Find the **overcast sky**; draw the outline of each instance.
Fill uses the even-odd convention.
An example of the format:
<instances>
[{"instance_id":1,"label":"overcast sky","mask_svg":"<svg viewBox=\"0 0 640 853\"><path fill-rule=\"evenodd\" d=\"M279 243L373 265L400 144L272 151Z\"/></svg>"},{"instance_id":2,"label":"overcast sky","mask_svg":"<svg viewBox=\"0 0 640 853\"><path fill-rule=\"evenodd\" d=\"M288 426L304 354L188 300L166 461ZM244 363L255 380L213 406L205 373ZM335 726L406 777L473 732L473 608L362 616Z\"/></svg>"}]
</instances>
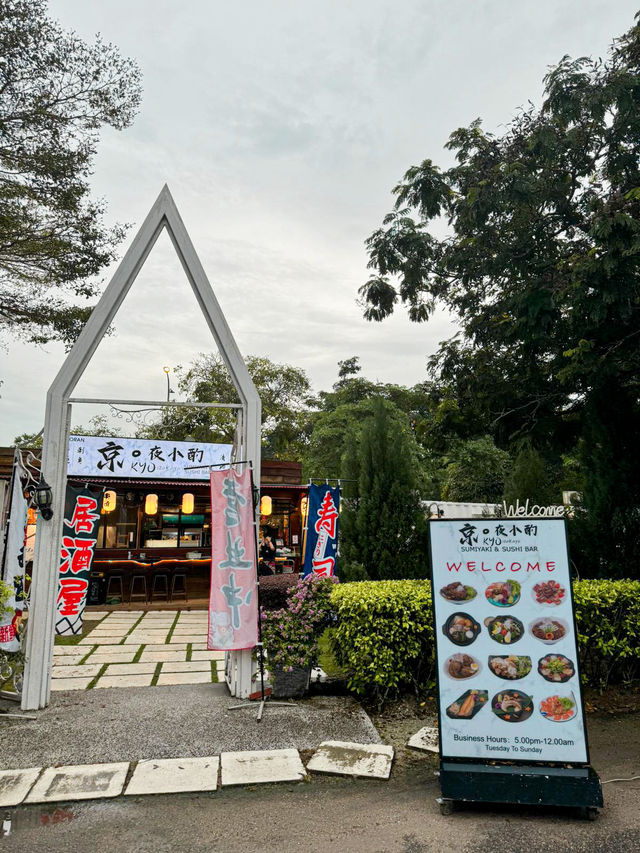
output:
<instances>
[{"instance_id":1,"label":"overcast sky","mask_svg":"<svg viewBox=\"0 0 640 853\"><path fill-rule=\"evenodd\" d=\"M368 278L363 242L393 205L390 190L408 167L428 157L446 167L450 156L442 148L452 130L481 116L487 129L496 131L528 100L539 103L544 70L565 55L604 55L611 40L630 27L638 3L625 0L346 0L247 0L233 5L226 0L50 0L51 15L89 40L98 32L140 63L144 76L143 108L131 129L103 134L93 180L96 194L108 200L110 221L131 222L130 240L165 182L170 188L241 351L304 367L316 389L328 388L335 379L337 360L359 354L366 377L410 385L424 378L426 359L455 328L442 313L425 325L410 324L402 312L381 324L366 324L356 303L357 288ZM162 238L117 317L116 334L102 345L76 390L90 396L162 398L166 389L163 365L187 364L200 352L212 349L210 337L167 238ZM45 392L65 357L59 345L37 348L13 343L1 354L0 443L42 427ZM95 410L77 410L73 423L85 422Z\"/></svg>"}]
</instances>

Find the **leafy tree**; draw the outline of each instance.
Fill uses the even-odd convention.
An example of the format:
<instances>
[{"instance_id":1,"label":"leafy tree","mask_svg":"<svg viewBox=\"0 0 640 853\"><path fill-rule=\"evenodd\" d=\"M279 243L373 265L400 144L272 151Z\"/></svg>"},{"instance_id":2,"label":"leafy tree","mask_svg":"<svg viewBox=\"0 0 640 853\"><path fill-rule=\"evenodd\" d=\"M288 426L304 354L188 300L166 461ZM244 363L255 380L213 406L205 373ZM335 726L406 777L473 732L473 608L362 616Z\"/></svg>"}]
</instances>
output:
<instances>
[{"instance_id":1,"label":"leafy tree","mask_svg":"<svg viewBox=\"0 0 640 853\"><path fill-rule=\"evenodd\" d=\"M311 414L311 435L304 457L305 473L313 477L338 477L348 434L372 416L374 399L381 399L389 403L394 417L407 416L409 425L417 442L417 455L413 461L422 471L421 477L428 480L437 466L432 449L434 445L431 433L437 429L434 410L436 405L429 383L419 384L409 388L391 383L374 382L361 376L357 356L338 363L338 378L331 391L320 391L318 395L319 408Z\"/></svg>"},{"instance_id":2,"label":"leafy tree","mask_svg":"<svg viewBox=\"0 0 640 853\"><path fill-rule=\"evenodd\" d=\"M415 440L406 421L400 426L390 404L380 399L373 399L372 417L365 421L359 433L352 432L349 437L342 469L345 499L341 516L341 534L340 553L347 567L353 565L359 568L358 580L362 578L362 565L370 579L424 577L426 573L426 521L422 508L419 477L412 459L416 456Z\"/></svg>"},{"instance_id":3,"label":"leafy tree","mask_svg":"<svg viewBox=\"0 0 640 853\"><path fill-rule=\"evenodd\" d=\"M576 560L583 575L637 577L640 563L640 510L637 450L632 449L629 433L630 423L638 426L637 408L628 399L613 397L604 389L590 400L585 421L585 434L579 450L581 467L586 474L581 504L582 508L570 526L572 557Z\"/></svg>"},{"instance_id":4,"label":"leafy tree","mask_svg":"<svg viewBox=\"0 0 640 853\"><path fill-rule=\"evenodd\" d=\"M495 503L501 500L505 482L510 466L510 458L508 453L497 448L491 436L484 436L480 438L459 443L454 449L446 469L442 491L444 499L450 501Z\"/></svg>"},{"instance_id":5,"label":"leafy tree","mask_svg":"<svg viewBox=\"0 0 640 853\"><path fill-rule=\"evenodd\" d=\"M262 400L262 424L263 454L266 458L299 460L308 441L310 411L314 403L310 383L304 371L290 365L278 364L265 357L247 356L246 365ZM138 433L141 437L179 440L188 438L203 441L234 442L236 423L235 410L226 409L194 409L181 407L169 409L158 422L142 428ZM190 402L238 402L236 391L224 362L218 354L209 353L200 355L186 371L178 366L178 388Z\"/></svg>"},{"instance_id":6,"label":"leafy tree","mask_svg":"<svg viewBox=\"0 0 640 853\"><path fill-rule=\"evenodd\" d=\"M552 482L552 471L541 455L529 441L525 441L515 457L511 471L505 483L504 502L515 505L518 499L522 505L528 499L532 504L545 505L558 504L561 500L561 489Z\"/></svg>"},{"instance_id":7,"label":"leafy tree","mask_svg":"<svg viewBox=\"0 0 640 853\"><path fill-rule=\"evenodd\" d=\"M77 306L75 298L89 299L97 290L90 280L112 261L124 230L122 226L106 227L103 222L104 202L91 200L89 182L101 126L108 125L120 130L131 123L140 103L140 73L136 63L121 57L116 49L97 38L93 44L84 43L74 32L66 32L46 16L46 0L0 0L0 225L0 332L16 334L36 343L54 339L70 342L79 332L90 310Z\"/></svg>"},{"instance_id":8,"label":"leafy tree","mask_svg":"<svg viewBox=\"0 0 640 853\"><path fill-rule=\"evenodd\" d=\"M96 415L89 420L88 426L76 425L71 427L71 434L77 435L100 436L118 436L122 435L121 431L116 427L113 426L105 415ZM34 448L42 446L42 431L38 433L23 433L15 437L13 444L19 447Z\"/></svg>"},{"instance_id":9,"label":"leafy tree","mask_svg":"<svg viewBox=\"0 0 640 853\"><path fill-rule=\"evenodd\" d=\"M504 446L515 438L530 438L542 452L571 453L579 439L588 452L583 460L592 520L605 525L620 518L617 560L629 570L640 543L628 506L640 506L640 458L635 450L640 418L638 383L640 366L640 27L636 25L614 43L606 61L565 57L546 75L543 105L523 110L499 136L484 131L479 120L452 133L447 147L456 154L456 164L443 171L430 160L410 169L395 189L396 206L367 242L374 275L361 290L368 319L381 320L403 302L415 322L428 319L438 303L457 315L462 331L460 339L445 344L433 363L437 376L465 415L480 409L480 424ZM433 225L448 222L448 234L438 237ZM596 446L588 437L596 416L598 436Z\"/></svg>"},{"instance_id":10,"label":"leafy tree","mask_svg":"<svg viewBox=\"0 0 640 853\"><path fill-rule=\"evenodd\" d=\"M361 372L361 367L358 356L355 356L338 362L338 381L335 387L338 387L346 382L351 377L356 375Z\"/></svg>"}]
</instances>

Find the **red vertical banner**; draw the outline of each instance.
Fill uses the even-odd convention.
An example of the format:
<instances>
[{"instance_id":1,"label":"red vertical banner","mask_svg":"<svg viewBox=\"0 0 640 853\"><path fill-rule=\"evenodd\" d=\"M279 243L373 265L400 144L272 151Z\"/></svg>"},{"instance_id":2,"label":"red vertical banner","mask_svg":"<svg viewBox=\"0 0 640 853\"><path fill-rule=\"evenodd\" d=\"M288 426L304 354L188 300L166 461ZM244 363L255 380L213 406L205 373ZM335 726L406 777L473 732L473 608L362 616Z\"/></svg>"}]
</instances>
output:
<instances>
[{"instance_id":1,"label":"red vertical banner","mask_svg":"<svg viewBox=\"0 0 640 853\"><path fill-rule=\"evenodd\" d=\"M212 471L210 475L211 506L212 556L207 648L214 650L236 650L253 648L258 641L257 568L251 472L247 468L241 473L229 469L220 471Z\"/></svg>"},{"instance_id":2,"label":"red vertical banner","mask_svg":"<svg viewBox=\"0 0 640 853\"><path fill-rule=\"evenodd\" d=\"M57 601L56 634L75 635L81 633L83 613L86 603L92 564L100 517L99 498L86 489L75 489L68 485L66 494Z\"/></svg>"}]
</instances>

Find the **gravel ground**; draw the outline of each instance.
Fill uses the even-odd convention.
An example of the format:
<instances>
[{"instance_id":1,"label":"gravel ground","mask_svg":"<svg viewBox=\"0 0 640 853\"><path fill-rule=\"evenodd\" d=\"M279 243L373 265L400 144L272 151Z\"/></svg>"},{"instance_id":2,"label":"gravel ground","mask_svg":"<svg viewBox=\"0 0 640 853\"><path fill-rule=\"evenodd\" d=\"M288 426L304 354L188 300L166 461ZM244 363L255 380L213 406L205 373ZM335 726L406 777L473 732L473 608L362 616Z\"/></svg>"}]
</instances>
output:
<instances>
[{"instance_id":1,"label":"gravel ground","mask_svg":"<svg viewBox=\"0 0 640 853\"><path fill-rule=\"evenodd\" d=\"M380 738L370 719L357 702L349 697L319 697L296 702L291 708L267 707L262 722L256 723L258 706L242 710L228 711L238 700L230 697L225 684L197 685L59 692L53 694L49 707L37 713L37 721L2 720L2 769L9 769L41 765L74 764L209 755L227 751L294 747L303 750L317 747L323 740L334 739L369 743L380 742ZM1 708L15 712L6 702Z\"/></svg>"},{"instance_id":2,"label":"gravel ground","mask_svg":"<svg viewBox=\"0 0 640 853\"><path fill-rule=\"evenodd\" d=\"M582 820L569 810L478 805L458 808L451 816L441 817L438 807L437 757L401 749L408 732L427 723L432 708L415 705L376 715L382 736L399 750L389 783L313 775L308 782L221 790L211 794L152 796L10 809L0 816L11 820L11 836L3 838L2 850L59 853L117 853L128 849L141 853L263 853L268 850L314 853L473 853L484 850L519 853L626 853L640 846L640 780L604 784L605 807L595 823ZM331 737L377 742L377 732L358 704L347 698L323 697L298 703L295 710L268 710L265 720L257 725L253 711L225 712L235 700L198 685L186 691L180 687L59 694L36 723L4 721L3 751L12 759L3 766L25 766L36 761L106 761L136 757L202 754L227 749L294 745L303 750ZM640 775L640 714L597 713L587 715L592 761L602 780Z\"/></svg>"},{"instance_id":3,"label":"gravel ground","mask_svg":"<svg viewBox=\"0 0 640 853\"><path fill-rule=\"evenodd\" d=\"M503 853L625 853L637 850L640 842L640 781L605 785L605 809L594 823L582 820L568 810L503 807L466 807L445 818L440 815L436 801L440 789L434 773L438 761L426 755L416 764L394 767L389 783L314 776L310 782L223 790L209 795L185 795L122 798L92 803L42 807L33 806L13 810L11 836L2 839L5 853L46 853L120 853L127 850L144 853L263 853L267 850L312 853L474 853L488 850ZM613 720L589 720L594 765L603 779L638 774L640 717L633 715Z\"/></svg>"}]
</instances>

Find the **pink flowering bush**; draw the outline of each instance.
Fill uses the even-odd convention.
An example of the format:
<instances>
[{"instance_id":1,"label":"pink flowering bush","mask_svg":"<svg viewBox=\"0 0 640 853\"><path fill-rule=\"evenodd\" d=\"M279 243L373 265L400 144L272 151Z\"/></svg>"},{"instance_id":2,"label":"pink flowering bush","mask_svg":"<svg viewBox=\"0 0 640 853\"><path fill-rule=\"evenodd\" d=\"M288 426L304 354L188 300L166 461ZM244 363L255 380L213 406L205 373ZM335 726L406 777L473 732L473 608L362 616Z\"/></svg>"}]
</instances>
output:
<instances>
[{"instance_id":1,"label":"pink flowering bush","mask_svg":"<svg viewBox=\"0 0 640 853\"><path fill-rule=\"evenodd\" d=\"M262 638L270 667L280 667L286 671L292 671L294 667L308 668L316 661L318 640L325 628L329 619L331 590L336 578L323 578L312 575L305 578L300 578L287 597L287 602L284 608L262 613Z\"/></svg>"}]
</instances>

